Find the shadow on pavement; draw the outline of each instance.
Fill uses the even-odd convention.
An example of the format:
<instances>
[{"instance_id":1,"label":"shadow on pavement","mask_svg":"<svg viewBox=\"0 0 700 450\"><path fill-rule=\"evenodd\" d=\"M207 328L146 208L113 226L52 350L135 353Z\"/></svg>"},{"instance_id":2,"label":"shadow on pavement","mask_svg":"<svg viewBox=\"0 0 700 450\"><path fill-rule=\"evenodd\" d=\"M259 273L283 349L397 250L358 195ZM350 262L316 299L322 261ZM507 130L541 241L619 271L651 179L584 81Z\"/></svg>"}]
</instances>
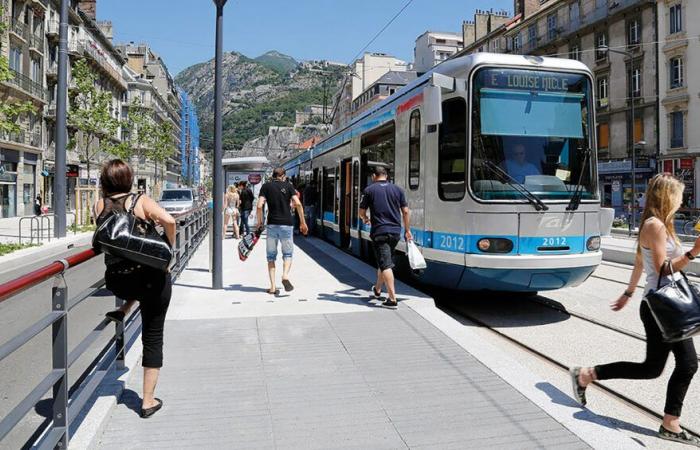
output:
<instances>
[{"instance_id":1,"label":"shadow on pavement","mask_svg":"<svg viewBox=\"0 0 700 450\"><path fill-rule=\"evenodd\" d=\"M142 400L138 393L130 389L125 388L117 402L117 406L124 405L131 410L138 416L140 417L140 412L141 408Z\"/></svg>"}]
</instances>

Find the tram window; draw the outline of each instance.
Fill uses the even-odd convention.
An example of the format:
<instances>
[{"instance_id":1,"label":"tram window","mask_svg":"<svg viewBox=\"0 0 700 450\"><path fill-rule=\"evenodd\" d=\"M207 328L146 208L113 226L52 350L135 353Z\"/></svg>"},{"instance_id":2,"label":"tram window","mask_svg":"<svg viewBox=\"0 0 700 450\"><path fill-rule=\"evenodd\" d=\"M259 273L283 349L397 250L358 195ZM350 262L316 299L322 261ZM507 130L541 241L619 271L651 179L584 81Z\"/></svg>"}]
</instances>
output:
<instances>
[{"instance_id":1,"label":"tram window","mask_svg":"<svg viewBox=\"0 0 700 450\"><path fill-rule=\"evenodd\" d=\"M464 197L466 188L466 103L464 98L452 98L442 103L442 112L443 120L439 128L439 136L438 159L439 163L438 178L438 192L441 199L447 201L459 201Z\"/></svg>"},{"instance_id":2,"label":"tram window","mask_svg":"<svg viewBox=\"0 0 700 450\"><path fill-rule=\"evenodd\" d=\"M334 214L335 210L334 204L335 194L335 168L330 169L324 169L323 184L323 207L324 219L327 220L326 213L330 213Z\"/></svg>"},{"instance_id":3,"label":"tram window","mask_svg":"<svg viewBox=\"0 0 700 450\"><path fill-rule=\"evenodd\" d=\"M391 123L380 128L372 131L362 136L361 144L363 160L363 173L367 174L368 179L366 185L371 184L371 174L375 166L382 166L386 168L390 179L393 179L395 163L395 125L392 121Z\"/></svg>"},{"instance_id":4,"label":"tram window","mask_svg":"<svg viewBox=\"0 0 700 450\"><path fill-rule=\"evenodd\" d=\"M409 128L409 177L408 184L410 189L414 190L419 187L420 177L420 151L421 129L421 121L420 110L416 109L411 114Z\"/></svg>"}]
</instances>

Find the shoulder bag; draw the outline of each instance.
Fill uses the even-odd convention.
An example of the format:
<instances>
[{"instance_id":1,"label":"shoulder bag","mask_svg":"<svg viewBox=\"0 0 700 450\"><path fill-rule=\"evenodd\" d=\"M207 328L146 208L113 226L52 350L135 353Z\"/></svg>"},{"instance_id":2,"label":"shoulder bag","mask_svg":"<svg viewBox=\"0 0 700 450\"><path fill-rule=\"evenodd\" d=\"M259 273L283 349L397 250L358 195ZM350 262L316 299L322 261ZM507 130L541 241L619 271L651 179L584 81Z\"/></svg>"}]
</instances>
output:
<instances>
[{"instance_id":1,"label":"shoulder bag","mask_svg":"<svg viewBox=\"0 0 700 450\"><path fill-rule=\"evenodd\" d=\"M677 342L691 337L700 332L700 291L697 285L690 282L683 271L674 272L671 261L667 260L662 269L668 265L671 281L662 288L660 275L656 290L651 291L646 295L645 299L655 320L661 331L663 340L668 343Z\"/></svg>"},{"instance_id":2,"label":"shoulder bag","mask_svg":"<svg viewBox=\"0 0 700 450\"><path fill-rule=\"evenodd\" d=\"M172 258L172 249L164 236L159 233L152 222L137 217L134 213L134 209L142 194L138 194L134 199L128 211L116 210L97 228L94 234L92 243L94 248L107 254L160 270L167 271Z\"/></svg>"}]
</instances>

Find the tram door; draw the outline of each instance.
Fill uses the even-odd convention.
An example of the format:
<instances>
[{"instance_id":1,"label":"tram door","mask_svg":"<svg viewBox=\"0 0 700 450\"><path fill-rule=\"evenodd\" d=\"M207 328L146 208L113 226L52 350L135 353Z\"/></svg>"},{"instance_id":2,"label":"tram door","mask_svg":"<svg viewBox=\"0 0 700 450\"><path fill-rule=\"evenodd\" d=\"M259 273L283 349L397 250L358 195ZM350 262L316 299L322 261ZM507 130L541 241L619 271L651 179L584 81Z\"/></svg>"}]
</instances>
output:
<instances>
[{"instance_id":1,"label":"tram door","mask_svg":"<svg viewBox=\"0 0 700 450\"><path fill-rule=\"evenodd\" d=\"M351 239L351 233L350 235L353 203L352 176L352 159L347 159L342 162L341 167L340 188L341 186L340 198L341 202L340 211L341 216L339 221L341 238L341 248L346 249L350 247Z\"/></svg>"}]
</instances>

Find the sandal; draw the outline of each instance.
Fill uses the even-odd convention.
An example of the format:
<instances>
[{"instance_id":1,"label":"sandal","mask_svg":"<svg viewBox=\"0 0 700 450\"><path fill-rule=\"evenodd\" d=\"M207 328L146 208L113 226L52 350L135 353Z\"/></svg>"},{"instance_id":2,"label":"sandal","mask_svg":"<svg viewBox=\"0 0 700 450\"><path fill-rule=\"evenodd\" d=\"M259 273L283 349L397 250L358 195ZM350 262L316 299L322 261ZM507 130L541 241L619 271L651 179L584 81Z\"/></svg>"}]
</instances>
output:
<instances>
[{"instance_id":1,"label":"sandal","mask_svg":"<svg viewBox=\"0 0 700 450\"><path fill-rule=\"evenodd\" d=\"M163 403L162 399L156 398L155 399L158 403L158 404L150 408L143 409L143 407L141 410L140 417L144 419L148 418L152 416L163 407Z\"/></svg>"},{"instance_id":2,"label":"sandal","mask_svg":"<svg viewBox=\"0 0 700 450\"><path fill-rule=\"evenodd\" d=\"M569 371L572 383L572 388L575 400L583 406L585 406L587 402L585 391L586 391L586 388L581 386L578 381L581 371L581 367L572 367Z\"/></svg>"},{"instance_id":3,"label":"sandal","mask_svg":"<svg viewBox=\"0 0 700 450\"><path fill-rule=\"evenodd\" d=\"M294 287L291 282L287 279L282 279L282 283L286 292L292 291L294 288Z\"/></svg>"},{"instance_id":4,"label":"sandal","mask_svg":"<svg viewBox=\"0 0 700 450\"><path fill-rule=\"evenodd\" d=\"M667 440L695 446L700 448L700 440L697 436L690 435L684 430L680 430L682 431L677 433L666 429L663 425L661 425L658 434L659 438Z\"/></svg>"},{"instance_id":5,"label":"sandal","mask_svg":"<svg viewBox=\"0 0 700 450\"><path fill-rule=\"evenodd\" d=\"M270 295L274 295L276 296L278 295L280 291L277 289L273 290L275 291L269 290L267 290L266 293Z\"/></svg>"}]
</instances>

